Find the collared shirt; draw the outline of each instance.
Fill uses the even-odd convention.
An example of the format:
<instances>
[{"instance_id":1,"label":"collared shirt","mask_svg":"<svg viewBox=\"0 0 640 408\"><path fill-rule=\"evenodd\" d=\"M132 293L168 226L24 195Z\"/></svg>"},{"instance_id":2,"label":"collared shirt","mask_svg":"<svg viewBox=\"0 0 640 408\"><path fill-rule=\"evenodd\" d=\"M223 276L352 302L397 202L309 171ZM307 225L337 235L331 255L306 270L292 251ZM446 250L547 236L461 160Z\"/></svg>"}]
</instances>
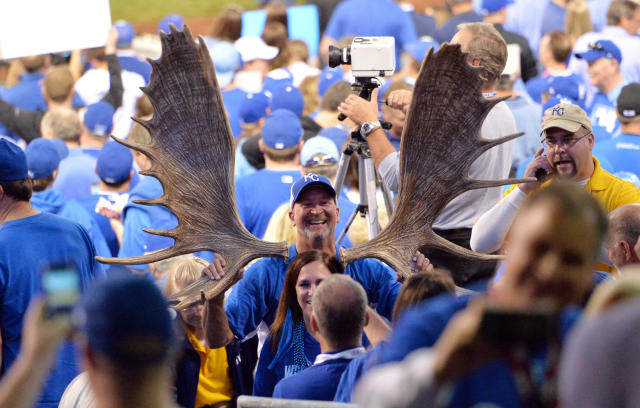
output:
<instances>
[{"instance_id":1,"label":"collared shirt","mask_svg":"<svg viewBox=\"0 0 640 408\"><path fill-rule=\"evenodd\" d=\"M348 349L337 352L323 353L319 354L314 361L314 365L320 364L326 361L340 359L346 359L351 360L365 353L367 351L361 346L356 347Z\"/></svg>"}]
</instances>

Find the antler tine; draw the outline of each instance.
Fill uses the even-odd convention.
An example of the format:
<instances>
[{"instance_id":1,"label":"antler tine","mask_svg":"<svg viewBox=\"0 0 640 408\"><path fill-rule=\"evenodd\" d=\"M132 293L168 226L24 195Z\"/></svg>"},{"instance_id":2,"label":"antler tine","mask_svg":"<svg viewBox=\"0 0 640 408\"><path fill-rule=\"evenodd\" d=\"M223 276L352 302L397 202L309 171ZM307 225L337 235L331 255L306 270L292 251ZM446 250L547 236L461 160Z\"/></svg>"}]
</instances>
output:
<instances>
[{"instance_id":1,"label":"antler tine","mask_svg":"<svg viewBox=\"0 0 640 408\"><path fill-rule=\"evenodd\" d=\"M154 262L171 257L201 251L216 252L226 259L228 279L207 284L202 288L194 287L181 294L179 305L183 307L199 301L203 292L209 298L229 286L240 268L253 259L268 256L288 257L287 243L270 243L254 238L242 225L234 202L233 185L233 163L234 145L212 62L203 40L194 41L187 26L181 31L171 26L169 34L161 33L162 55L157 61L150 61L152 73L148 86L143 89L155 111L149 121L135 120L149 131L152 141L146 146L118 140L123 144L147 155L152 165L144 174L156 177L162 185L163 193L161 197L134 201L141 204L166 206L178 218L178 226L171 231L146 230L150 233L171 236L175 241L172 247L141 256L129 258L99 258L100 262L120 264L140 264Z\"/></svg>"},{"instance_id":2,"label":"antler tine","mask_svg":"<svg viewBox=\"0 0 640 408\"><path fill-rule=\"evenodd\" d=\"M117 142L129 148L140 152L148 156L152 155L151 154L149 150L149 145L144 145L132 142L119 138L115 136L111 135L111 138Z\"/></svg>"},{"instance_id":3,"label":"antler tine","mask_svg":"<svg viewBox=\"0 0 640 408\"><path fill-rule=\"evenodd\" d=\"M508 185L523 183L533 182L537 181L536 178L530 177L523 178L519 178L496 180L480 180L470 179L468 186L469 189L476 189L483 188L498 187Z\"/></svg>"}]
</instances>

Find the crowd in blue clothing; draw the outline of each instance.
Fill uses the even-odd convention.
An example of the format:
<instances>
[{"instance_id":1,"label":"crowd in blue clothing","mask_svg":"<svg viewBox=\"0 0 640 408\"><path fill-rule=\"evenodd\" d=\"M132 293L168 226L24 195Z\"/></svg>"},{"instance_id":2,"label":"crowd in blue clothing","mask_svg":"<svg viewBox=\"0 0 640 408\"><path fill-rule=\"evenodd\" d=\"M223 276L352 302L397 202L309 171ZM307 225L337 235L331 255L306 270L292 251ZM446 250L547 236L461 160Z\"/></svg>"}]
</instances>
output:
<instances>
[{"instance_id":1,"label":"crowd in blue clothing","mask_svg":"<svg viewBox=\"0 0 640 408\"><path fill-rule=\"evenodd\" d=\"M287 36L287 17L268 15L262 37L241 37L215 30L204 38L213 61L230 133L235 142L234 185L236 209L245 228L257 238L289 241L289 259L263 258L248 266L243 278L229 292L225 308L234 348L248 365L234 373L255 396L351 401L360 378L377 367L400 362L416 350L435 347L456 314L472 308L475 300L496 289L482 281L465 295L445 294L411 308L394 320L388 341L374 342L362 335L366 351L325 350L304 324L289 328L284 352L269 337L255 335L274 323L289 266L298 257L301 228L290 228L294 239L277 229L277 224L295 224L296 184L333 184L341 154L349 141L350 121L327 120L320 103L330 87L355 81L347 66L328 68L326 54L328 45L349 46L353 36L391 36L395 38L396 73L380 80L381 94L389 99L388 89L412 90L421 63L430 48L452 40L460 23L485 22L493 25L508 43L520 45L520 69L503 73L492 96L503 97L523 137L516 141L510 171L520 178L543 146L541 120L545 112L562 102L577 105L585 111L593 127L593 154L603 169L640 188L640 53L640 5L630 0L552 0L442 0L442 7L420 9L410 1L376 0L345 0L337 2L316 2L320 12L331 16L320 35L318 55L308 55L311 45ZM97 264L93 257L134 257L172 245L171 239L156 241L143 228L172 229L179 221L165 206L148 206L135 202L161 197L164 188L156 178L138 173L150 170L149 158L108 138L116 125L129 129L126 139L135 145L151 142L144 126L122 117L135 84L148 84L154 72L135 47L137 33L130 22L114 22L116 33L96 60L91 51L74 53L68 62L55 55L29 56L13 62L12 69L24 70L13 83L0 82L0 140L22 148L34 190L29 203L38 214L22 219L0 222L0 331L2 335L2 376L18 356L24 309L39 288L29 262L37 258L77 264L83 288L110 267ZM451 385L447 406L467 406L488 401L504 406L522 406L525 393L514 379L513 367L500 360L459 377ZM390 267L374 259L364 259L348 264L343 272L361 285L374 312L391 323L396 301L403 287ZM349 170L341 196L331 195L340 212L329 236L339 262L341 249L360 243L355 224L337 246L335 242L360 201L357 172ZM71 345L65 345L40 400L39 407L56 406L61 394L78 372ZM581 315L580 302L565 302L560 312L558 334L561 344ZM55 69L68 71L72 80L65 94L56 96L44 84ZM577 35L568 31L576 3L584 4L589 28ZM131 265L127 270L163 282L164 272L157 273L152 265ZM385 133L394 150L401 151L400 125ZM183 18L174 14L159 24L159 31L168 31L168 22L181 26ZM96 94L96 102L87 104L73 88L82 79L83 95ZM146 97L141 95L135 116L148 120L153 111L142 109ZM549 349L531 358L533 366L547 363ZM21 253L20 241L38 241L38 246ZM385 105L379 120L388 119L392 109ZM212 262L215 254L199 253L200 257ZM497 277L509 276L504 263ZM215 24L225 27L223 12ZM72 68L78 62L80 74Z\"/></svg>"}]
</instances>

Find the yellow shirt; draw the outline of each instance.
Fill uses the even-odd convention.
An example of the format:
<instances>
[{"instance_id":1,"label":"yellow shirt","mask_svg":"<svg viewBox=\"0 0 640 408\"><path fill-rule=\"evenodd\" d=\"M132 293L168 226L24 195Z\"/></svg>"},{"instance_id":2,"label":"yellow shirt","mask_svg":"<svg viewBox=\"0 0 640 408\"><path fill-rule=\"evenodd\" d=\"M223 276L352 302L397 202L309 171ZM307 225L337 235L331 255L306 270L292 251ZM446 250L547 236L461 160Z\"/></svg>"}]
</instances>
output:
<instances>
[{"instance_id":1,"label":"yellow shirt","mask_svg":"<svg viewBox=\"0 0 640 408\"><path fill-rule=\"evenodd\" d=\"M224 401L230 401L233 396L233 389L229 373L229 367L227 357L226 348L224 347L213 349L203 346L193 333L186 328L187 335L190 342L200 357L201 365L200 364L199 378L196 396L195 408L199 408L203 406L215 404Z\"/></svg>"},{"instance_id":2,"label":"yellow shirt","mask_svg":"<svg viewBox=\"0 0 640 408\"><path fill-rule=\"evenodd\" d=\"M599 203L605 212L608 213L617 208L627 204L640 202L640 190L631 183L621 179L611 174L602 168L597 158L592 156L594 163L594 170L592 175L584 189L593 196ZM615 269L599 262L597 269L612 273ZM503 195L503 197L509 194L518 185L512 185ZM554 179L543 182L542 187L549 185Z\"/></svg>"}]
</instances>

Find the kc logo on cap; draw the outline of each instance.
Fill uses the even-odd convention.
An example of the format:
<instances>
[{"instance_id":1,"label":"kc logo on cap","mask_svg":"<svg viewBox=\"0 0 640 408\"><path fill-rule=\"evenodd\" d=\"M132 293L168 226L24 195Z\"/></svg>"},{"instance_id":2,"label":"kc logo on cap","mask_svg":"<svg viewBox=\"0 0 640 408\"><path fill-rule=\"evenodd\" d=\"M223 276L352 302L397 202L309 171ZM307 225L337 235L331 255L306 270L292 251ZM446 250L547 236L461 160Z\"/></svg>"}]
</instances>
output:
<instances>
[{"instance_id":1,"label":"kc logo on cap","mask_svg":"<svg viewBox=\"0 0 640 408\"><path fill-rule=\"evenodd\" d=\"M560 116L564 116L565 112L565 111L564 107L555 106L552 111L552 115Z\"/></svg>"}]
</instances>

